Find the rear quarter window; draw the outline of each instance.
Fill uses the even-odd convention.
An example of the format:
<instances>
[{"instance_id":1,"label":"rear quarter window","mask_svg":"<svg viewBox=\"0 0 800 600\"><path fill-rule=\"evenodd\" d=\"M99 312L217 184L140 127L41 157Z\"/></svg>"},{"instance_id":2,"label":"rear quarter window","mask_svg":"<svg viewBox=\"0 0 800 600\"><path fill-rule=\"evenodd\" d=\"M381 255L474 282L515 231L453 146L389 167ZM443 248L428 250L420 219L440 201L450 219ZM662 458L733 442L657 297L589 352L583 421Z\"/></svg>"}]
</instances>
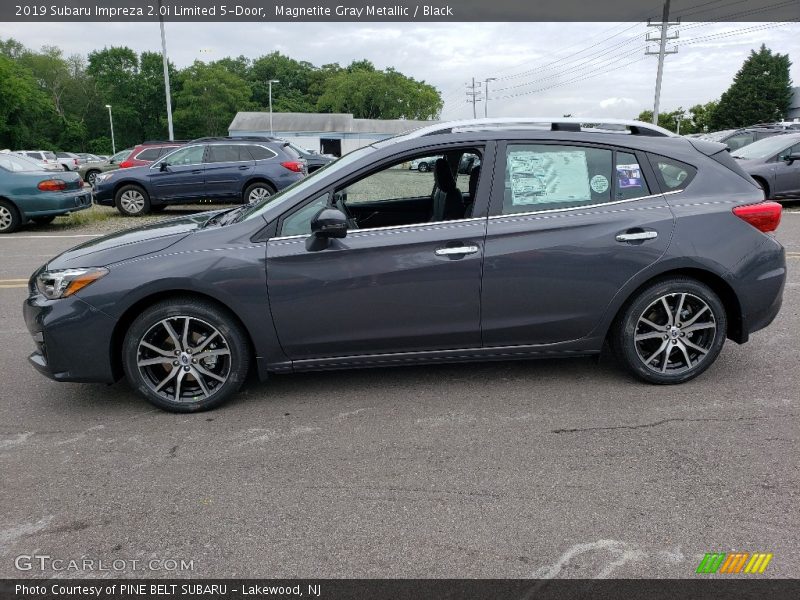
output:
<instances>
[{"instance_id":1,"label":"rear quarter window","mask_svg":"<svg viewBox=\"0 0 800 600\"><path fill-rule=\"evenodd\" d=\"M649 155L649 159L655 172L663 192L683 190L690 184L697 172L696 168L680 161L666 157L655 155Z\"/></svg>"},{"instance_id":2,"label":"rear quarter window","mask_svg":"<svg viewBox=\"0 0 800 600\"><path fill-rule=\"evenodd\" d=\"M157 159L162 153L162 148L149 148L142 151L137 154L136 159L139 160L153 161Z\"/></svg>"},{"instance_id":3,"label":"rear quarter window","mask_svg":"<svg viewBox=\"0 0 800 600\"><path fill-rule=\"evenodd\" d=\"M275 152L263 146L259 145L251 145L246 147L254 160L265 160L273 158L277 155Z\"/></svg>"}]
</instances>

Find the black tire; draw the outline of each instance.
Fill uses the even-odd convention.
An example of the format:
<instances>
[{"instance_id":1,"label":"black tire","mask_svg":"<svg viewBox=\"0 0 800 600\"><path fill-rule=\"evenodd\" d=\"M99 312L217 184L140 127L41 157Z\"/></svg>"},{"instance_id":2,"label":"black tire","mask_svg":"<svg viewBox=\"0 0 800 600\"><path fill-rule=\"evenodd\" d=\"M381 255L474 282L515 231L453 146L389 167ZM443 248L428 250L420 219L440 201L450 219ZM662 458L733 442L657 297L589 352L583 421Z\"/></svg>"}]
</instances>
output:
<instances>
[{"instance_id":1,"label":"black tire","mask_svg":"<svg viewBox=\"0 0 800 600\"><path fill-rule=\"evenodd\" d=\"M20 227L21 223L21 218L18 210L14 204L6 200L0 199L0 234L12 233Z\"/></svg>"},{"instance_id":2,"label":"black tire","mask_svg":"<svg viewBox=\"0 0 800 600\"><path fill-rule=\"evenodd\" d=\"M236 320L224 310L211 303L192 298L175 298L158 303L145 310L131 325L123 341L122 358L125 373L132 387L154 405L167 411L185 413L209 410L218 407L238 391L247 376L250 360L250 354L246 334ZM189 335L185 336L184 325L189 318ZM164 324L168 322L176 338L172 336ZM161 352L152 351L151 347L160 348ZM213 351L213 356L199 357ZM139 364L148 360L155 364ZM175 339L180 349L175 350ZM144 341L150 346L141 346Z\"/></svg>"},{"instance_id":3,"label":"black tire","mask_svg":"<svg viewBox=\"0 0 800 600\"><path fill-rule=\"evenodd\" d=\"M129 184L121 187L115 194L115 205L120 213L125 216L141 216L151 213L151 206L148 193L140 186L133 184Z\"/></svg>"},{"instance_id":4,"label":"black tire","mask_svg":"<svg viewBox=\"0 0 800 600\"><path fill-rule=\"evenodd\" d=\"M430 168L428 164L429 163L421 162L418 166L418 172L428 172Z\"/></svg>"},{"instance_id":5,"label":"black tire","mask_svg":"<svg viewBox=\"0 0 800 600\"><path fill-rule=\"evenodd\" d=\"M723 305L716 293L705 284L690 278L676 277L658 281L638 293L628 304L612 328L610 341L616 357L627 370L640 379L655 384L677 384L693 379L710 367L719 355L727 336L727 316Z\"/></svg>"},{"instance_id":6,"label":"black tire","mask_svg":"<svg viewBox=\"0 0 800 600\"><path fill-rule=\"evenodd\" d=\"M770 198L770 191L769 186L766 181L763 180L759 178L755 178L756 182L763 191L764 192L765 200L769 200Z\"/></svg>"},{"instance_id":7,"label":"black tire","mask_svg":"<svg viewBox=\"0 0 800 600\"><path fill-rule=\"evenodd\" d=\"M46 225L52 223L56 217L53 215L48 216L44 216L32 217L31 220L34 223L38 225Z\"/></svg>"},{"instance_id":8,"label":"black tire","mask_svg":"<svg viewBox=\"0 0 800 600\"><path fill-rule=\"evenodd\" d=\"M96 177L101 172L98 170L90 170L85 173L84 179L90 186L94 186L94 181Z\"/></svg>"},{"instance_id":9,"label":"black tire","mask_svg":"<svg viewBox=\"0 0 800 600\"><path fill-rule=\"evenodd\" d=\"M276 190L271 184L264 182L254 182L245 188L242 198L245 204L258 202L275 194Z\"/></svg>"}]
</instances>

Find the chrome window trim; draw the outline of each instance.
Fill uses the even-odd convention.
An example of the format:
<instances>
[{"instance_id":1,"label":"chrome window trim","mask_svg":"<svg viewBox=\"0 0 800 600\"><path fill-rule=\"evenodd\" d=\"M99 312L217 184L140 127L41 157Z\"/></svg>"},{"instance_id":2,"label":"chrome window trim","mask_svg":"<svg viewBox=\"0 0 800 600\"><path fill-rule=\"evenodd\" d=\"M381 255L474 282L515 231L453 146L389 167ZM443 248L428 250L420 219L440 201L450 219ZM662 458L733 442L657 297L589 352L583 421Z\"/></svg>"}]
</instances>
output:
<instances>
[{"instance_id":1,"label":"chrome window trim","mask_svg":"<svg viewBox=\"0 0 800 600\"><path fill-rule=\"evenodd\" d=\"M472 217L464 219L456 219L447 221L429 222L401 225L359 229L352 230L352 234L366 233L370 234L377 232L389 231L403 229L423 227L432 227L437 228L437 226L459 224L481 221L485 221L486 217ZM298 235L273 237L268 239L267 242L291 240L296 239L307 239L312 234L300 234Z\"/></svg>"},{"instance_id":2,"label":"chrome window trim","mask_svg":"<svg viewBox=\"0 0 800 600\"><path fill-rule=\"evenodd\" d=\"M546 214L595 208L639 201L681 193L685 190L676 190L634 198L607 202L555 209L547 209L514 213L510 213L490 216L490 220L516 217L534 215Z\"/></svg>"}]
</instances>

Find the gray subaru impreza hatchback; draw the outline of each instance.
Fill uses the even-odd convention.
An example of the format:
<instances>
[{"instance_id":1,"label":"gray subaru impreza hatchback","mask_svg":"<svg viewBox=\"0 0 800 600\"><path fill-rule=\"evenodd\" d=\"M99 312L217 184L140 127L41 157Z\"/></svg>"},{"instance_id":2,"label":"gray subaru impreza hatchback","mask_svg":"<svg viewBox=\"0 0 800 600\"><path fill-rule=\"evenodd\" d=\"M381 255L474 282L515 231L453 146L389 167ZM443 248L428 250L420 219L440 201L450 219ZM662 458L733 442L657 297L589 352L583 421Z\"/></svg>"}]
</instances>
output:
<instances>
[{"instance_id":1,"label":"gray subaru impreza hatchback","mask_svg":"<svg viewBox=\"0 0 800 600\"><path fill-rule=\"evenodd\" d=\"M599 119L487 119L437 124L358 149L264 202L175 219L93 240L50 260L32 275L23 313L37 348L29 360L41 373L58 381L112 382L124 376L141 395L165 410L185 412L215 408L237 391L251 369L263 380L272 374L353 367L515 359L596 354L608 343L622 364L636 377L655 384L676 384L695 378L713 364L727 339L743 344L752 333L769 325L780 309L785 277L785 251L773 236L782 212L719 144L681 137L642 122ZM431 171L408 170L409 162L434 156ZM475 165L465 174L459 164Z\"/></svg>"}]
</instances>

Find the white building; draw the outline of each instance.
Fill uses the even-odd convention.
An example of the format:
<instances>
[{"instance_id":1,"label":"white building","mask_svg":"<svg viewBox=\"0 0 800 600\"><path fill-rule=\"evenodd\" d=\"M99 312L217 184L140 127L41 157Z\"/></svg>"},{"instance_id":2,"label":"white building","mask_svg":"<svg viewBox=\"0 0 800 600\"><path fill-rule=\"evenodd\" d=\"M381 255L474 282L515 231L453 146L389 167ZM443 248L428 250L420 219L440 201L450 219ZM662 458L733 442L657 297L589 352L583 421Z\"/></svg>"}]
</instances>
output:
<instances>
[{"instance_id":1,"label":"white building","mask_svg":"<svg viewBox=\"0 0 800 600\"><path fill-rule=\"evenodd\" d=\"M334 113L273 113L272 122L272 134L270 128L270 116L268 112L238 112L229 127L229 136L236 137L251 135L273 136L285 139L299 146L327 154L339 156L377 141L435 123L434 121L362 119L354 118L352 114Z\"/></svg>"},{"instance_id":2,"label":"white building","mask_svg":"<svg viewBox=\"0 0 800 600\"><path fill-rule=\"evenodd\" d=\"M800 87L794 87L793 90L793 96L787 116L787 120L791 120L800 119Z\"/></svg>"}]
</instances>

